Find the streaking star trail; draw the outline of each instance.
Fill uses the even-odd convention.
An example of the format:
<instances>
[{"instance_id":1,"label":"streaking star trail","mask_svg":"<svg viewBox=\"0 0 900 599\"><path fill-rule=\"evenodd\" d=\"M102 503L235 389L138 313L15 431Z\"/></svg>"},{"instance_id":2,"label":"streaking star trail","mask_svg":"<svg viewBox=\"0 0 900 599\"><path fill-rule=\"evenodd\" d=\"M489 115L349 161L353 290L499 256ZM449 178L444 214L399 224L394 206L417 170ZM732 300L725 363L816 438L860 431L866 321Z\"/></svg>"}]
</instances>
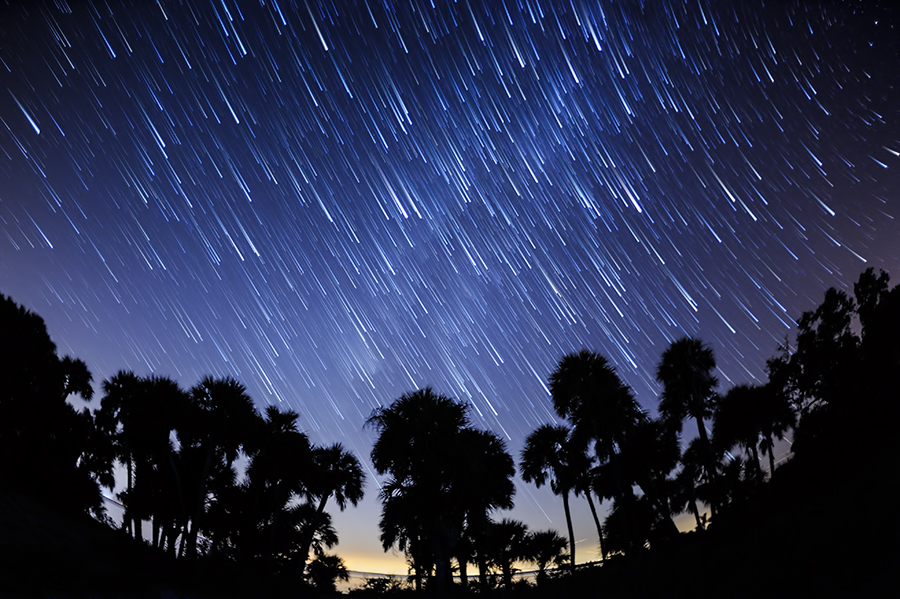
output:
<instances>
[{"instance_id":1,"label":"streaking star trail","mask_svg":"<svg viewBox=\"0 0 900 599\"><path fill-rule=\"evenodd\" d=\"M0 11L0 228L0 291L43 315L60 350L85 360L98 383L122 369L170 375L189 387L206 375L235 376L259 405L280 404L295 410L315 443L343 442L367 460L373 434L361 427L373 409L424 385L470 403L476 423L505 437L514 456L535 426L554 420L545 379L563 354L586 347L608 356L648 410L656 406L655 365L667 343L685 334L701 337L716 351L721 386L765 379L764 364L828 286L847 286L868 266L900 276L900 226L897 221L900 162L900 99L896 79L900 56L897 11L892 2L651 2L498 0L465 2L222 1L4 3ZM545 522L559 510L549 493L520 487L516 509ZM376 547L375 498L363 508Z\"/></svg>"}]
</instances>

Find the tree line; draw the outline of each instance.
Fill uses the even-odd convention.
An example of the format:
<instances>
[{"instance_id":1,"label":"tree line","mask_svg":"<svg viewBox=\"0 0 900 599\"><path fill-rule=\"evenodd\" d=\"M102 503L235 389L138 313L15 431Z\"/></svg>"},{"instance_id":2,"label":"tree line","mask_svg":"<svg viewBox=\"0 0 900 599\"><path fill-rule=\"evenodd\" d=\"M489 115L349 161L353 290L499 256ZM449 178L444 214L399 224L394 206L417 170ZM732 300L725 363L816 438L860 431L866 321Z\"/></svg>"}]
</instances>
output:
<instances>
[{"instance_id":1,"label":"tree line","mask_svg":"<svg viewBox=\"0 0 900 599\"><path fill-rule=\"evenodd\" d=\"M375 411L366 423L379 433L371 454L376 471L388 477L382 491L381 540L386 551L395 546L406 553L417 587L449 588L453 569L459 573L464 590L469 563L477 566L482 589L488 588L487 574L492 566L501 570L506 588L511 588L512 565L518 560L537 564L540 583L550 562L561 566L558 572L575 571L576 551L570 497L582 497L588 503L600 542L599 554L636 564L653 552L671 552L685 541L673 519L684 512L693 515L694 533L722 539L783 508L778 502L813 502L809 493L831 498L827 490L851 469L863 479L899 474L896 448L889 446L897 428L898 406L894 374L900 365L900 287L889 288L888 274L867 269L853 287L853 295L831 288L818 308L800 316L795 342L786 342L766 364L767 383L739 384L720 392L713 350L700 339L684 337L670 342L654 371L661 388L655 417L644 410L605 356L586 350L563 356L549 377L550 398L559 421L542 425L527 436L518 464L522 480L540 487L546 484L563 502L569 545L554 531L529 534L523 523L507 518L495 522L490 514L512 508L514 462L498 436L471 428L466 405L426 389L410 393ZM774 491L770 486L776 470L776 442L793 437L787 469L791 471ZM611 502L607 517L601 523L597 503ZM686 422L696 425L697 435L688 439L683 433ZM866 455L864 462L849 457L856 453Z\"/></svg>"},{"instance_id":2,"label":"tree line","mask_svg":"<svg viewBox=\"0 0 900 599\"><path fill-rule=\"evenodd\" d=\"M372 465L385 479L381 488L380 540L386 552L395 546L406 555L416 588L450 589L455 572L465 592L470 564L477 570L478 590L490 589L495 571L509 589L516 562L534 563L541 585L555 565L557 573L575 572L576 551L570 500L581 496L589 505L603 556L637 564L655 552L670 550L685 542L673 519L684 512L693 515L694 534L713 535L747 526L778 501L804 496L803 485L820 488L835 472L897 472L897 452L889 447L899 414L894 373L900 364L900 287L889 288L888 274L867 269L849 294L831 288L820 306L800 316L795 341L785 343L767 363L768 382L719 390L713 350L700 339L683 337L669 344L654 371L661 388L655 416L645 411L606 357L585 349L562 357L547 379L557 421L542 425L527 436L517 466L522 479L559 495L566 515L567 539L552 530L530 532L521 521L496 516L512 508L517 465L498 435L472 426L466 405L427 388L411 392L375 410L364 424L378 434L371 452ZM65 512L88 513L108 523L100 490L116 488L116 467L124 475L122 532L179 561L233 564L240 571L331 589L347 573L340 558L327 552L338 540L326 507L330 501L342 510L363 498L364 479L359 460L339 444L316 447L298 427L298 414L272 406L260 413L242 385L232 378L206 378L188 390L169 378L122 371L102 383L100 407L76 409L70 397L92 400L91 374L82 360L58 356L41 317L0 295L0 378L0 481ZM793 439L790 459L776 471L775 445L789 434ZM696 425L696 437L683 435L686 422ZM601 522L598 506L609 501L608 516Z\"/></svg>"},{"instance_id":3,"label":"tree line","mask_svg":"<svg viewBox=\"0 0 900 599\"><path fill-rule=\"evenodd\" d=\"M77 409L66 399L74 395L89 403L93 399L92 376L82 360L58 356L42 318L0 295L0 320L3 332L0 360L4 385L0 397L0 478L6 486L20 490L66 513L86 512L109 524L100 488L116 489L115 465L124 470L124 489L117 496L124 509L121 525L123 533L181 561L204 559L237 564L246 571L332 586L336 577L347 577L343 561L326 552L339 541L326 506L330 500L342 510L363 498L364 476L358 459L340 444L316 447L298 427L298 413L271 405L260 414L242 384L231 378L206 378L188 390L166 376L138 376L125 370L102 382L103 396L98 409ZM149 538L142 538L145 521L150 528Z\"/></svg>"}]
</instances>

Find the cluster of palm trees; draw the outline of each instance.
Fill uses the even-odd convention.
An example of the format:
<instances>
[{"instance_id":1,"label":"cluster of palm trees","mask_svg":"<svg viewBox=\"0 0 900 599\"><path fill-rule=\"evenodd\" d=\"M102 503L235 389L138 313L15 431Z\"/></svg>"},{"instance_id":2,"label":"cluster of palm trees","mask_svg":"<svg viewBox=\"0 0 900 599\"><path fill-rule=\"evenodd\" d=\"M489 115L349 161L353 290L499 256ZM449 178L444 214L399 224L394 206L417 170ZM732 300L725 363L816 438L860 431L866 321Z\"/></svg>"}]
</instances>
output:
<instances>
[{"instance_id":1,"label":"cluster of palm trees","mask_svg":"<svg viewBox=\"0 0 900 599\"><path fill-rule=\"evenodd\" d=\"M521 471L523 479L540 487L549 481L552 492L562 497L570 540L570 567L575 567L575 546L569 505L570 495L583 496L588 501L601 543L600 554L621 553L636 555L651 545L671 543L679 533L672 517L687 511L694 515L698 529L704 529L707 521L698 504L708 505L713 518L720 509L746 495L749 484L763 479L757 449L773 457L774 439L780 439L794 423L794 413L784 396L765 386L739 385L723 396L717 395L714 352L702 341L685 337L672 342L662 355L655 374L662 387L656 419L648 416L605 357L586 350L564 356L548 379L554 410L567 424L544 424L528 435L522 452ZM600 522L593 497L613 502L605 523ZM682 429L688 420L696 424L697 436L682 449ZM706 428L711 420L714 428L711 436ZM743 459L735 449L740 448L749 459Z\"/></svg>"},{"instance_id":2,"label":"cluster of palm trees","mask_svg":"<svg viewBox=\"0 0 900 599\"><path fill-rule=\"evenodd\" d=\"M900 286L889 290L887 274L862 273L852 295L830 288L821 306L799 318L796 341L767 362L769 381L762 385L738 385L720 394L713 350L699 339L678 338L664 351L654 374L661 387L656 418L644 411L606 358L586 350L564 356L549 377L552 405L560 420L540 426L526 438L518 466L523 481L546 485L563 500L569 543L555 531L530 531L518 520L492 518L495 511L512 509L516 464L500 437L470 425L468 406L426 388L412 392L373 412L366 423L378 433L370 456L377 473L387 476L381 488L381 543L405 551L417 587L449 588L455 568L465 588L470 564L477 567L482 589L492 586L491 572L498 572L509 589L515 562L534 562L542 582L551 563L574 571L576 560L570 498L581 496L588 502L604 555L621 554L637 564L648 549L678 543L677 514L692 513L698 531L728 523L760 497L776 470L775 443L792 430L792 463L825 477L823 464L840 464L845 472L879 472L900 467L891 443L900 413L893 376L900 364ZM272 406L260 414L239 381L208 377L187 391L169 378L121 372L104 382L100 409L74 409L69 396L92 400L91 374L81 360L58 357L41 318L0 295L0 464L0 480L62 509L104 517L100 487L116 487L115 464L124 471L122 531L180 560L204 557L299 579L321 579L326 588L343 569L341 560L325 552L338 541L326 507L332 499L342 511L363 497L363 474L358 459L340 445L317 447L298 429L296 413ZM844 450L849 441L877 465L865 469ZM602 524L597 504L612 502ZM150 529L149 539L143 539L144 522Z\"/></svg>"},{"instance_id":3,"label":"cluster of palm trees","mask_svg":"<svg viewBox=\"0 0 900 599\"><path fill-rule=\"evenodd\" d=\"M569 557L574 568L574 542L569 503L571 494L587 498L601 541L601 552L638 555L646 548L673 542L677 532L673 517L685 512L693 513L697 530L703 530L712 521L724 521L756 498L767 477L760 457L767 457L769 479L776 469L775 446L791 430L796 440L792 453L841 463L847 459L840 439L854 438L863 447L890 436L885 429L896 428L897 401L890 373L900 365L900 287L888 288L888 275L867 270L860 276L852 296L830 288L821 307L801 315L795 347L784 346L767 364L769 382L756 385L738 384L723 394L718 393L713 350L699 339L683 338L672 342L662 355L655 374L662 387L656 419L644 413L606 358L586 350L563 357L549 379L554 412L567 424L545 424L528 435L522 454L521 471L523 479L540 487L548 481L553 492L562 497L570 540ZM592 495L613 502L607 520L601 525ZM697 435L685 444L682 433L686 421L695 424ZM701 511L701 504L709 508L709 517ZM884 434L859 434L863 429Z\"/></svg>"},{"instance_id":4,"label":"cluster of palm trees","mask_svg":"<svg viewBox=\"0 0 900 599\"><path fill-rule=\"evenodd\" d=\"M325 553L338 542L326 504L333 500L341 510L363 499L364 476L358 459L340 445L315 447L297 425L298 414L271 406L261 415L242 384L233 379L208 377L187 391L170 378L157 376L140 377L123 370L102 383L103 397L98 409L77 409L66 399L75 394L88 403L92 398L91 374L83 362L69 357L59 358L42 318L0 295L0 374L5 382L0 398L0 473L5 488L17 489L65 512L90 512L100 520L107 519L100 488L116 489L116 464L124 473L124 489L117 495L124 508L122 531L177 559L192 560L202 556L220 562L242 564L248 570L285 574L298 581L314 574L340 575L344 566L339 558ZM144 522L150 532L144 540ZM308 563L311 551L316 560Z\"/></svg>"},{"instance_id":5,"label":"cluster of palm trees","mask_svg":"<svg viewBox=\"0 0 900 599\"><path fill-rule=\"evenodd\" d=\"M376 471L387 477L381 488L382 512L380 523L381 539L385 551L395 546L406 553L417 590L431 583L438 589L447 589L451 585L454 561L464 590L468 585L468 564L477 565L480 587L486 589L492 586L492 571L501 571L504 585L511 589L514 562L529 561L535 564L542 580L548 566L556 561L564 550L565 541L554 531L530 531L523 522L506 518L496 522L490 517L494 511L513 507L515 465L502 440L491 432L472 428L467 415L468 406L426 388L402 396L390 405L376 409L366 423L379 433L370 455Z\"/></svg>"},{"instance_id":6,"label":"cluster of palm trees","mask_svg":"<svg viewBox=\"0 0 900 599\"><path fill-rule=\"evenodd\" d=\"M773 446L796 422L787 396L768 387L740 385L719 397L712 349L698 339L683 338L673 342L663 354L656 373L662 388L657 419L648 416L606 358L586 350L564 356L548 379L554 410L565 424L542 424L525 441L519 466L523 480L541 486L548 483L563 502L568 533L567 568L575 570L575 536L571 519L570 496L583 496L590 506L603 553L640 554L646 547L674 542L679 532L672 518L685 510L695 515L698 530L705 528L708 520L699 507L705 503L715 519L717 512L752 495L752 488L764 480L758 453L767 454L774 470ZM367 422L379 432L371 454L375 469L387 477L382 489L381 539L385 550L395 545L407 554L419 588L427 578L439 588L449 587L454 562L465 587L469 563L477 565L483 586L491 566L499 570L507 587L512 583L512 565L517 561L535 562L543 580L547 563L559 562L565 552L564 541L555 531L529 533L523 523L509 519L493 522L491 513L512 507L514 464L502 441L492 433L471 428L466 406L428 388L404 395L389 406L377 409ZM698 435L681 451L682 430L687 420L697 424ZM613 501L607 519L601 524L595 499ZM715 426L711 436L706 429L710 421Z\"/></svg>"},{"instance_id":7,"label":"cluster of palm trees","mask_svg":"<svg viewBox=\"0 0 900 599\"><path fill-rule=\"evenodd\" d=\"M126 468L126 486L118 496L124 505L123 529L140 540L142 521L149 521L152 529L150 544L178 558L190 559L205 554L245 563L262 563L274 571L294 570L300 576L304 571L311 547L320 560L338 540L325 505L333 497L342 511L348 503L357 504L363 496L363 472L357 459L340 445L317 447L297 428L297 413L270 406L260 415L242 384L231 378L206 378L187 391L167 377L139 377L130 372L120 372L102 384L105 394L95 420L110 439L115 459Z\"/></svg>"}]
</instances>

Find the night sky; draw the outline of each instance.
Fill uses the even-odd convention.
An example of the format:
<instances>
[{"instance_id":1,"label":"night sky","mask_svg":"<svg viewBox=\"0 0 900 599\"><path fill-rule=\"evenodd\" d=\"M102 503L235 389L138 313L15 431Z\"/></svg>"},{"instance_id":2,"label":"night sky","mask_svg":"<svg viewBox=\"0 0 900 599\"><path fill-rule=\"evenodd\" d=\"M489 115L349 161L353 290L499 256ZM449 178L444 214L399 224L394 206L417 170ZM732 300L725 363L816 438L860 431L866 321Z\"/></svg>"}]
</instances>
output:
<instances>
[{"instance_id":1,"label":"night sky","mask_svg":"<svg viewBox=\"0 0 900 599\"><path fill-rule=\"evenodd\" d=\"M527 433L553 417L546 380L562 355L585 347L608 356L648 410L656 406L655 364L669 342L685 334L702 337L715 350L721 387L766 379L763 368L803 311L817 306L828 286L849 286L866 267L884 268L900 280L900 41L895 2L517 0L378 2L255 0L98 2L6 0L0 14L0 291L44 317L60 352L84 359L98 384L121 369L171 376L188 388L207 374L239 378L261 408L271 403L298 411L300 425L317 444L344 443L367 463L374 432L362 427L371 410L424 385L470 404L474 424L496 431L516 458ZM371 475L365 505L338 518L341 554L352 569L406 572L400 557L380 553L376 476ZM537 528L565 529L560 502L546 490L519 483L514 516ZM596 559L596 539L586 506L576 501L580 559Z\"/></svg>"}]
</instances>

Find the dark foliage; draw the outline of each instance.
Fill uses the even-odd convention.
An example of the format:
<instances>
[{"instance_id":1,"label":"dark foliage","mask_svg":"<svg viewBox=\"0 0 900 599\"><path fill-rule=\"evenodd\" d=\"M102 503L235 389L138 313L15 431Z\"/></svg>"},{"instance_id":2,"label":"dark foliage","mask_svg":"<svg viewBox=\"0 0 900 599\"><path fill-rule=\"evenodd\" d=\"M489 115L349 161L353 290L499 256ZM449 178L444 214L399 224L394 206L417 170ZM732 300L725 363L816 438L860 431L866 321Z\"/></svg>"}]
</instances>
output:
<instances>
[{"instance_id":1,"label":"dark foliage","mask_svg":"<svg viewBox=\"0 0 900 599\"><path fill-rule=\"evenodd\" d=\"M871 596L896 583L900 553L900 492L894 480L900 472L900 454L894 446L900 409L895 373L900 371L900 287L890 288L887 274L869 270L860 276L852 295L830 288L820 306L800 316L796 338L768 362L769 382L760 386L738 385L719 396L712 349L697 339L677 339L663 354L655 375L663 387L657 420L645 415L606 359L587 351L565 356L549 378L553 407L569 426L544 424L527 437L519 465L524 481L549 485L565 504L569 542L554 531L530 532L520 521L490 519L495 510L512 508L514 464L500 438L470 426L466 405L423 388L373 412L367 423L379 433L371 455L377 472L388 476L382 491L381 539L385 549L398 545L412 563L417 589L444 594L455 590L451 577L453 562L466 582L468 564L478 565L481 592L575 596L602 594L609 597L758 596L775 590L783 596ZM298 427L296 413L271 407L260 415L238 381L208 378L186 391L170 378L121 372L104 382L100 409L74 409L70 398L92 399L91 373L81 360L58 356L41 318L0 295L0 478L0 567L5 592L43 596L64 594L143 596L164 591L193 596L286 596L297 592L330 594L347 573L340 557L326 553L338 540L325 506L332 498L341 510L363 498L363 474L358 460L341 446L314 447ZM605 523L596 520L606 558L602 565L575 566L569 496L612 501ZM112 531L104 517L100 486L112 488L115 461L125 468L122 530ZM538 588L512 578L518 563L536 564ZM370 582L358 594L410 592L393 583ZM694 515L696 530L679 535L672 518L685 511ZM685 419L697 423L698 437L678 447ZM776 464L776 444L793 437L790 459ZM246 474L239 478L235 463L246 459ZM151 539L144 539L141 523L150 521ZM473 591L464 581L456 591Z\"/></svg>"}]
</instances>

